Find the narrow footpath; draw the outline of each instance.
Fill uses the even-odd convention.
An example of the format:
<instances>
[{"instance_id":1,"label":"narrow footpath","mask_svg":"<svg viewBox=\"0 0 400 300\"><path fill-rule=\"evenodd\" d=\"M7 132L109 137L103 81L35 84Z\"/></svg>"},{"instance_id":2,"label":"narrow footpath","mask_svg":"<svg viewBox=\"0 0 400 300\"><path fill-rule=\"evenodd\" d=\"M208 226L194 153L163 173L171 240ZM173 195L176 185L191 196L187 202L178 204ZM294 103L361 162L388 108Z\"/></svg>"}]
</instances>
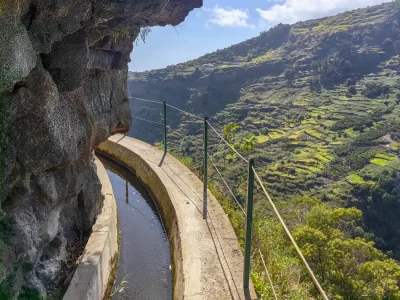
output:
<instances>
[{"instance_id":1,"label":"narrow footpath","mask_svg":"<svg viewBox=\"0 0 400 300\"><path fill-rule=\"evenodd\" d=\"M225 299L257 299L251 282L249 292L243 292L243 256L238 241L228 217L213 195L208 190L208 213L207 220L203 220L203 183L190 170L168 153L165 157L163 152L155 147L141 141L118 134L109 138L109 140L100 145L98 151L110 157L132 169L154 195L159 204L166 225L172 253L174 270L174 299L196 300Z\"/></svg>"}]
</instances>

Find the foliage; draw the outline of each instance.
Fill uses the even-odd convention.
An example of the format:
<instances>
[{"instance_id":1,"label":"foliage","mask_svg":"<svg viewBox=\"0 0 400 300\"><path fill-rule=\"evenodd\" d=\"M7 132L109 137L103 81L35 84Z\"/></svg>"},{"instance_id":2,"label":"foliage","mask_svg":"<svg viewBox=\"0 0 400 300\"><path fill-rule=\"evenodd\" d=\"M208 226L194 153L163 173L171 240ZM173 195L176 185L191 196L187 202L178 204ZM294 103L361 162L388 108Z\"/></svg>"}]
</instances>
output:
<instances>
[{"instance_id":1,"label":"foliage","mask_svg":"<svg viewBox=\"0 0 400 300\"><path fill-rule=\"evenodd\" d=\"M293 81L291 80L295 79L296 71L292 68L287 68L286 70L285 68L284 74L285 78L289 81Z\"/></svg>"},{"instance_id":2,"label":"foliage","mask_svg":"<svg viewBox=\"0 0 400 300\"><path fill-rule=\"evenodd\" d=\"M227 142L228 141L229 143L233 143L234 133L239 129L239 125L231 123L225 125L223 129L224 136Z\"/></svg>"},{"instance_id":3,"label":"foliage","mask_svg":"<svg viewBox=\"0 0 400 300\"><path fill-rule=\"evenodd\" d=\"M354 85L350 85L352 86L349 86L348 91L348 93L352 95L356 95L357 94L357 90L355 86Z\"/></svg>"},{"instance_id":4,"label":"foliage","mask_svg":"<svg viewBox=\"0 0 400 300\"><path fill-rule=\"evenodd\" d=\"M392 258L400 259L400 236L398 216L400 209L398 204L400 133L400 84L400 59L396 54L400 32L398 26L400 2L396 1L379 6L358 10L331 17L288 25L281 25L254 38L185 63L150 73L140 73L139 87L148 86L143 94L133 85L130 93L143 98L164 100L191 113L210 116L215 124L229 125L223 133L236 150L256 160L256 166L271 195L280 208L292 231L315 232L315 237L329 238L321 248L326 256L322 257L335 272L330 274L318 260L312 262L319 268L318 276L325 276L324 287L330 292L329 298L358 299L365 295L366 299L380 299L381 294L389 297L392 275L396 273L394 262L386 258L372 259L381 249ZM255 204L257 241L253 243L261 246L278 292L279 299L307 299L316 297L310 281L276 222L271 217L271 211L264 197L257 194ZM209 140L213 159L240 203L244 202L246 191L246 166L240 162L234 151L213 134ZM194 170L200 170L202 163L201 149L196 149L191 143L194 139L201 140L203 132L201 126L186 115L175 115L171 112L170 125L185 138L170 134L168 146L183 157L190 157ZM319 208L318 213L330 218L330 211L342 207L356 207L364 212L362 218L330 226L337 235L337 239L314 224L305 222L307 214L317 203L300 205L294 200L301 196L308 199L312 196L327 203L325 208ZM219 199L230 216L242 243L243 219L232 198L222 200L228 193L218 174L209 173L220 195ZM261 298L269 299L273 297L258 254L253 252L253 280ZM343 270L356 261L363 253L371 259L358 264L347 278L343 278ZM159 139L161 133L143 125L143 137L154 134L154 139ZM160 117L159 107L154 107L153 120ZM392 38L393 48L384 46L386 38ZM304 252L319 246L317 238L316 245L304 246ZM374 246L365 241L375 242Z\"/></svg>"},{"instance_id":5,"label":"foliage","mask_svg":"<svg viewBox=\"0 0 400 300\"><path fill-rule=\"evenodd\" d=\"M367 82L364 89L361 94L369 98L376 98L382 96L380 95L385 95L389 93L390 91L390 86L381 82Z\"/></svg>"},{"instance_id":6,"label":"foliage","mask_svg":"<svg viewBox=\"0 0 400 300\"><path fill-rule=\"evenodd\" d=\"M354 208L347 208L332 209L323 204L319 204L312 208L306 216L304 225L299 226L292 234L303 251L305 257L332 299L358 299L359 295L365 295L369 299L379 299L390 296L400 296L399 289L397 283L400 279L400 268L393 260L389 259L381 252L375 248L373 243L359 237L352 239L351 234L355 230L355 226L361 219L361 211Z\"/></svg>"},{"instance_id":7,"label":"foliage","mask_svg":"<svg viewBox=\"0 0 400 300\"><path fill-rule=\"evenodd\" d=\"M400 189L396 173L393 171L386 174L371 174L369 173L364 175L365 178L375 181L375 185L358 186L354 188L353 192L359 201L355 204L365 212L365 223L378 238L376 241L380 248L391 252L396 259L400 259L400 246L398 242L398 237L396 237L396 232L400 225L399 219L397 213L400 208L400 204L398 200L400 197ZM381 216L386 216L383 218L379 217Z\"/></svg>"},{"instance_id":8,"label":"foliage","mask_svg":"<svg viewBox=\"0 0 400 300\"><path fill-rule=\"evenodd\" d=\"M311 92L317 92L317 93L321 92L321 87L322 89L321 83L319 78L314 76L314 77L311 78L309 84Z\"/></svg>"},{"instance_id":9,"label":"foliage","mask_svg":"<svg viewBox=\"0 0 400 300\"><path fill-rule=\"evenodd\" d=\"M126 286L129 282L126 280L129 275L128 273L116 286L114 283L114 287L111 293L110 297L112 297L117 294L120 293L122 293L126 288Z\"/></svg>"},{"instance_id":10,"label":"foliage","mask_svg":"<svg viewBox=\"0 0 400 300\"><path fill-rule=\"evenodd\" d=\"M242 138L239 142L235 141L235 133L240 127L236 124L230 123L225 126L224 126L223 130L224 136L227 142L231 143L233 148L238 150L241 152L245 152L252 151L257 141L255 135L252 135L246 138L246 137ZM230 154L226 157L228 160L233 159L237 156L236 155L233 149L231 149Z\"/></svg>"}]
</instances>

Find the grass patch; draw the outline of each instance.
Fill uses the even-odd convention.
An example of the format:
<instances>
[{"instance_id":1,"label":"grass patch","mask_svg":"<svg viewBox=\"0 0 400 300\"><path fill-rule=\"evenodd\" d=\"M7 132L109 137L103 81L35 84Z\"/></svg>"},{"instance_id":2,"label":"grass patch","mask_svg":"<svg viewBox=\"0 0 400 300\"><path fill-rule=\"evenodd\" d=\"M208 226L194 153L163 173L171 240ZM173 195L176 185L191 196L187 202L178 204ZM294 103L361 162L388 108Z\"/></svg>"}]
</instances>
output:
<instances>
[{"instance_id":1,"label":"grass patch","mask_svg":"<svg viewBox=\"0 0 400 300\"><path fill-rule=\"evenodd\" d=\"M279 53L277 50L270 50L263 55L253 59L251 62L251 64L257 64L269 61L280 60Z\"/></svg>"},{"instance_id":2,"label":"grass patch","mask_svg":"<svg viewBox=\"0 0 400 300\"><path fill-rule=\"evenodd\" d=\"M311 129L306 130L306 132L311 136L318 139L322 139L323 135L319 132L315 130Z\"/></svg>"},{"instance_id":3,"label":"grass patch","mask_svg":"<svg viewBox=\"0 0 400 300\"><path fill-rule=\"evenodd\" d=\"M356 185L356 184L361 185L366 183L362 177L356 174L349 174L351 175L347 176L346 180L350 183Z\"/></svg>"},{"instance_id":4,"label":"grass patch","mask_svg":"<svg viewBox=\"0 0 400 300\"><path fill-rule=\"evenodd\" d=\"M271 131L269 134L269 137L272 139L277 139L283 137L285 134L279 131L273 130L275 131Z\"/></svg>"},{"instance_id":5,"label":"grass patch","mask_svg":"<svg viewBox=\"0 0 400 300\"><path fill-rule=\"evenodd\" d=\"M258 135L260 136L256 136L256 139L258 143L263 143L267 142L270 138L268 136L262 135Z\"/></svg>"},{"instance_id":6,"label":"grass patch","mask_svg":"<svg viewBox=\"0 0 400 300\"><path fill-rule=\"evenodd\" d=\"M396 160L398 158L394 155L381 153L377 153L379 154L376 154L376 158L380 158L385 160L392 161Z\"/></svg>"},{"instance_id":7,"label":"grass patch","mask_svg":"<svg viewBox=\"0 0 400 300\"><path fill-rule=\"evenodd\" d=\"M389 149L393 151L397 151L400 150L400 143L396 143L398 144L391 145L390 144Z\"/></svg>"},{"instance_id":8,"label":"grass patch","mask_svg":"<svg viewBox=\"0 0 400 300\"><path fill-rule=\"evenodd\" d=\"M371 163L379 166L386 166L386 165L388 161L385 159L378 158L374 158L370 160Z\"/></svg>"}]
</instances>

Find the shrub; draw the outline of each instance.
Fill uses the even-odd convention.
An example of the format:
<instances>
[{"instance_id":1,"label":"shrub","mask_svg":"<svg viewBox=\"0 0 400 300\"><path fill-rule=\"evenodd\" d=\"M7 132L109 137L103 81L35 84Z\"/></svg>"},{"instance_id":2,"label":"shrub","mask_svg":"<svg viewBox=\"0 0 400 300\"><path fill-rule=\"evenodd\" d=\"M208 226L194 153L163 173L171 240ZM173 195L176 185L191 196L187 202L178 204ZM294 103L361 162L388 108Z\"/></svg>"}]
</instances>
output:
<instances>
[{"instance_id":1,"label":"shrub","mask_svg":"<svg viewBox=\"0 0 400 300\"><path fill-rule=\"evenodd\" d=\"M386 85L381 82L370 82L366 84L364 90L362 91L362 95L367 97L370 98L377 98L383 95L389 94L390 90L390 86L388 85Z\"/></svg>"},{"instance_id":2,"label":"shrub","mask_svg":"<svg viewBox=\"0 0 400 300\"><path fill-rule=\"evenodd\" d=\"M317 93L321 92L322 87L319 78L314 76L310 81L309 84L311 92L317 92Z\"/></svg>"},{"instance_id":3,"label":"shrub","mask_svg":"<svg viewBox=\"0 0 400 300\"><path fill-rule=\"evenodd\" d=\"M357 90L355 86L354 85L350 85L352 86L349 86L348 91L348 93L352 95L356 95L357 94Z\"/></svg>"},{"instance_id":4,"label":"shrub","mask_svg":"<svg viewBox=\"0 0 400 300\"><path fill-rule=\"evenodd\" d=\"M286 70L285 68L284 74L285 78L289 81L293 81L291 80L295 79L296 71L292 68L287 68Z\"/></svg>"},{"instance_id":5,"label":"shrub","mask_svg":"<svg viewBox=\"0 0 400 300\"><path fill-rule=\"evenodd\" d=\"M319 71L320 67L320 63L317 61L313 60L311 64L311 69L314 71Z\"/></svg>"}]
</instances>

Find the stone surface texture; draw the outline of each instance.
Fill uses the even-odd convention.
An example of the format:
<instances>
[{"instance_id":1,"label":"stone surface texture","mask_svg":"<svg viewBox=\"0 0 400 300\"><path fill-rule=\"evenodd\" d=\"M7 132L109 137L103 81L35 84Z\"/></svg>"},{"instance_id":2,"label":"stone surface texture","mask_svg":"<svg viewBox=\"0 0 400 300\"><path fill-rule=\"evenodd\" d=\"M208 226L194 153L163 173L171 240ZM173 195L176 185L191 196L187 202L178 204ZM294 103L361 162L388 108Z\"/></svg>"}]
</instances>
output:
<instances>
[{"instance_id":1,"label":"stone surface texture","mask_svg":"<svg viewBox=\"0 0 400 300\"><path fill-rule=\"evenodd\" d=\"M185 166L170 154L164 155L162 150L136 139L118 134L111 137L100 145L96 151L127 167L136 174L154 196L157 206L164 221L170 245L173 268L173 300L255 300L257 297L251 280L247 292L243 288L243 278L244 258L237 238L228 216L212 193L207 190L207 220L203 220L203 182Z\"/></svg>"},{"instance_id":2,"label":"stone surface texture","mask_svg":"<svg viewBox=\"0 0 400 300\"><path fill-rule=\"evenodd\" d=\"M126 83L129 58L141 27L172 24L176 25L183 21L191 9L202 6L201 0L0 0L0 200L0 299L33 299L48 297L59 291L71 271L68 267L67 260L70 242L88 235L95 220L102 207L101 185L97 177L93 156L93 149L112 134L128 131L131 122Z\"/></svg>"}]
</instances>

